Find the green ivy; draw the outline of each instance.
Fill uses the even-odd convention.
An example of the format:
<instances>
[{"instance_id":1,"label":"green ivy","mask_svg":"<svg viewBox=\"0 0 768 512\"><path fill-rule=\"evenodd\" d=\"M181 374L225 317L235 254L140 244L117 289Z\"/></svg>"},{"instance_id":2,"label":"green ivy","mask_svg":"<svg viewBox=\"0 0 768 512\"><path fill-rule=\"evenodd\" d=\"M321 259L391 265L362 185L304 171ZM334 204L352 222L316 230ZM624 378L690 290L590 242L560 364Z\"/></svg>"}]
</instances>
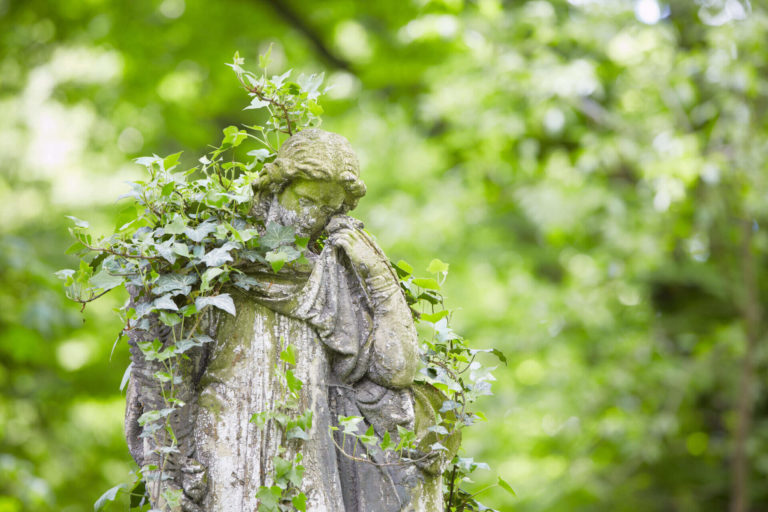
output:
<instances>
[{"instance_id":1,"label":"green ivy","mask_svg":"<svg viewBox=\"0 0 768 512\"><path fill-rule=\"evenodd\" d=\"M300 450L301 446L309 437L313 416L310 410L300 410L299 400L303 382L292 372L296 365L296 351L292 345L287 345L281 336L281 346L286 346L279 354L280 362L274 367L282 397L277 400L273 409L253 414L250 421L261 428L271 422L279 426L282 437L281 444L278 448L279 454L273 457L274 472L272 476L273 484L269 486L261 486L257 494L259 501L258 512L276 512L297 510L302 512L306 510L306 495L300 490L304 469L301 463L303 457ZM295 449L293 454L288 453L287 447L291 445Z\"/></svg>"},{"instance_id":2,"label":"green ivy","mask_svg":"<svg viewBox=\"0 0 768 512\"><path fill-rule=\"evenodd\" d=\"M497 349L478 350L470 348L466 340L449 327L455 311L446 308L441 290L449 272L449 264L434 258L425 269L432 277L416 277L412 266L403 260L393 264L417 324L422 326L420 339L422 364L419 380L432 385L443 393L445 398L438 412L440 421L428 429L436 435L437 441L431 444L430 449L434 452L448 451L448 440L459 436L462 430L486 419L484 413L471 407L480 396L492 395L491 384L495 379L491 373L496 367L486 367L476 357L482 353L491 353L501 362L506 364L506 357ZM463 482L471 482L470 475L477 469L490 469L488 465L457 454L452 459L443 477L445 510L449 512L458 512L492 510L476 500L477 495L497 485L514 495L514 490L500 476L495 484L472 494L460 488Z\"/></svg>"}]
</instances>

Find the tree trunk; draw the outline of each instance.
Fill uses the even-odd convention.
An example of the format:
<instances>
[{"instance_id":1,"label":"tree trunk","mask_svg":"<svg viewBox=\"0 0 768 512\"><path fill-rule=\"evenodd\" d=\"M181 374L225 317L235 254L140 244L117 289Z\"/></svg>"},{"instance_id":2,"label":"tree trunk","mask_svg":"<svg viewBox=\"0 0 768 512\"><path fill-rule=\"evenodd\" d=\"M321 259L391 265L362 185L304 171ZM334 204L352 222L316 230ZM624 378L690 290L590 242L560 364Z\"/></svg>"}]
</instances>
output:
<instances>
[{"instance_id":1,"label":"tree trunk","mask_svg":"<svg viewBox=\"0 0 768 512\"><path fill-rule=\"evenodd\" d=\"M752 236L753 222L744 220L741 253L742 281L743 291L742 316L745 330L746 344L741 366L740 383L737 410L737 421L732 459L732 472L730 512L747 512L749 508L749 460L747 450L747 445L751 431L754 402L755 372L754 361L759 335L761 315L757 286L754 257L752 251Z\"/></svg>"}]
</instances>

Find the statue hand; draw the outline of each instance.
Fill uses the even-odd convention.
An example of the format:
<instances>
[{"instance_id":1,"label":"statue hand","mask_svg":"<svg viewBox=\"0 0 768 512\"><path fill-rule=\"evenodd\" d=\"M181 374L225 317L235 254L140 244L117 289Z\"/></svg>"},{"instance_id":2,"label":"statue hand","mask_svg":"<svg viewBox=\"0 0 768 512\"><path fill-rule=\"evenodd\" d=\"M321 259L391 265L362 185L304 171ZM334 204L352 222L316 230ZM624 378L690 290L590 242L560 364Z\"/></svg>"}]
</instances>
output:
<instances>
[{"instance_id":1,"label":"statue hand","mask_svg":"<svg viewBox=\"0 0 768 512\"><path fill-rule=\"evenodd\" d=\"M357 272L364 278L387 275L389 271L388 262L383 254L369 237L363 232L355 229L345 228L341 228L331 234L330 239L331 244L342 248Z\"/></svg>"}]
</instances>

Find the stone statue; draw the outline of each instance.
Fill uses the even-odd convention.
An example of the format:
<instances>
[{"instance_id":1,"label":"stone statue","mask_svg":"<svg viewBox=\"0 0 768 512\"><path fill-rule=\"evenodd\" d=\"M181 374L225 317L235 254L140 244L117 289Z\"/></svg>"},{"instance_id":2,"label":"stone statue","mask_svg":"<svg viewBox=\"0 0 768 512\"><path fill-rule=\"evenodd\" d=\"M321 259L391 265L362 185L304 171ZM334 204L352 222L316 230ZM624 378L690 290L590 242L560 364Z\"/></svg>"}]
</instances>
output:
<instances>
[{"instance_id":1,"label":"stone statue","mask_svg":"<svg viewBox=\"0 0 768 512\"><path fill-rule=\"evenodd\" d=\"M302 452L305 471L301 486L309 511L350 512L443 511L441 476L443 462L452 455L429 454L428 446L437 439L429 431L444 397L432 386L414 382L420 360L412 315L389 261L359 221L345 215L365 193L356 157L348 141L340 135L309 128L289 138L280 149L275 161L265 166L263 178L256 188L252 215L266 224L273 222L293 227L298 236L309 237L308 264L287 266L276 273L256 263L246 270L252 284L247 290L231 287L238 314L234 317L219 312L207 314L205 326L215 341L196 351L185 365L177 394L186 405L171 417L179 451L162 458L158 452L168 434L143 435L136 419L145 411L162 407L159 385L152 376L158 369L157 362L145 361L135 344L155 335L168 344L172 330L157 323L152 332L135 334L131 340L133 362L125 425L130 451L140 466L156 465L155 478L148 478L147 487L160 509L186 512L255 511L258 505L256 494L261 485L271 485L274 456L284 449ZM300 443L287 442L276 424L259 425L249 422L253 414L272 410L283 393L274 369L280 364L279 354L289 342L297 351L295 375L304 382L299 402L314 415L308 439ZM396 443L399 426L415 431L421 452L410 454L410 461L398 462L377 448L366 448L353 437L329 432L339 416L362 416L358 431L362 435L371 425L380 440L387 432ZM179 504L158 497L163 488L184 490ZM366 454L366 460L349 454ZM158 477L164 459L163 478Z\"/></svg>"}]
</instances>

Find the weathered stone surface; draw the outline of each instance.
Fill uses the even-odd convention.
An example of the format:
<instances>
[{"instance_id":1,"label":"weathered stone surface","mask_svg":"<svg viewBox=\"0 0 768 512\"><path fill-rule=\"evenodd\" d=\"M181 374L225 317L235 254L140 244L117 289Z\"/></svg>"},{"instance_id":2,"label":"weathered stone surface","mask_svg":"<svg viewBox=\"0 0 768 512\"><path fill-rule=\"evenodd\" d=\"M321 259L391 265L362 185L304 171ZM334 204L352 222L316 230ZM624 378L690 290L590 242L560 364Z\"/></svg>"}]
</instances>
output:
<instances>
[{"instance_id":1,"label":"weathered stone surface","mask_svg":"<svg viewBox=\"0 0 768 512\"><path fill-rule=\"evenodd\" d=\"M256 493L261 485L270 485L274 469L272 461L283 436L274 422L262 427L248 421L254 413L269 411L286 399L275 375L275 367L283 365L278 356L289 340L297 352L297 364L293 373L304 382L300 406L313 412L313 422L309 440L302 443L301 450L305 469L303 489L307 497L308 510L343 510L335 450L327 440L330 423L326 379L329 372L328 357L314 330L306 323L275 312L248 298L240 298L236 302L238 317L224 319L219 329L218 342L200 386L199 409L195 432L198 459L208 470L208 493L203 503L205 510L256 510ZM292 456L299 443L293 442L286 445L289 451L285 458Z\"/></svg>"},{"instance_id":2,"label":"weathered stone surface","mask_svg":"<svg viewBox=\"0 0 768 512\"><path fill-rule=\"evenodd\" d=\"M438 390L414 381L419 363L416 333L411 314L386 256L356 220L345 215L365 192L356 158L347 140L340 136L312 128L293 136L282 147L275 162L266 166L251 215L263 223L276 222L294 227L298 235L309 237L316 252L308 255L309 265L283 268L277 275L257 265L247 271L259 284L247 292L229 290L236 299L237 317L212 316L205 322L216 344L194 354L185 370L182 391L187 405L173 422L180 435L180 453L174 454L166 468L171 477L160 485L184 490L182 502L177 508L160 500L154 505L162 509L200 512L257 510L256 493L261 485L272 485L272 461L282 445L290 453L301 450L305 472L301 487L308 499L307 510L357 512L442 511L441 476L443 458L428 453L435 436L427 431L442 400ZM289 342L297 351L295 375L305 383L300 394L300 408L313 411L313 425L307 441L288 440L273 421L262 428L249 421L253 414L273 410L285 397L275 369L281 365L279 354ZM160 386L150 378L155 369L135 348L136 339L132 340L134 367L126 414L126 433L131 451L140 465L158 461L157 447L164 439L139 439L138 415L160 404ZM371 426L380 440L387 432L397 443L399 426L416 432L420 448L405 461L329 429L340 416L363 416L357 430L361 435ZM323 247L313 242L323 233L327 235ZM168 332L158 332L167 342Z\"/></svg>"}]
</instances>

